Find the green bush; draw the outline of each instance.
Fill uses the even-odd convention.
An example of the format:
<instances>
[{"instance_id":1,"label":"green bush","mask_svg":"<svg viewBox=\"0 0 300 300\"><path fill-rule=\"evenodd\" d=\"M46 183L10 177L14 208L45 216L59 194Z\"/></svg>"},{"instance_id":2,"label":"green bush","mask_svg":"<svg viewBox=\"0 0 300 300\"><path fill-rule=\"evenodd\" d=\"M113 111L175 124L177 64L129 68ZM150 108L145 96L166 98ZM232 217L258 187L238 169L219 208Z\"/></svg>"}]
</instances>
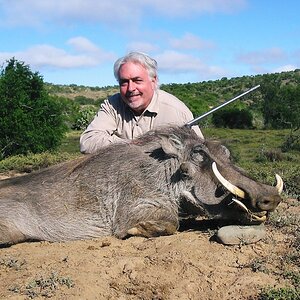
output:
<instances>
[{"instance_id":1,"label":"green bush","mask_svg":"<svg viewBox=\"0 0 300 300\"><path fill-rule=\"evenodd\" d=\"M286 287L284 288L280 288L276 289L272 288L266 289L259 294L258 300L293 300L300 299L300 295L299 291L295 290L294 288Z\"/></svg>"},{"instance_id":2,"label":"green bush","mask_svg":"<svg viewBox=\"0 0 300 300\"><path fill-rule=\"evenodd\" d=\"M81 96L77 96L74 98L74 102L80 105L94 105L95 101L94 99L90 98L80 95Z\"/></svg>"},{"instance_id":3,"label":"green bush","mask_svg":"<svg viewBox=\"0 0 300 300\"><path fill-rule=\"evenodd\" d=\"M286 137L281 147L282 151L286 152L287 151L292 150L296 150L300 151L300 128L297 128L299 129L291 130L290 134Z\"/></svg>"},{"instance_id":4,"label":"green bush","mask_svg":"<svg viewBox=\"0 0 300 300\"><path fill-rule=\"evenodd\" d=\"M78 115L80 112L80 105L75 102L72 100L64 97L52 96L51 96L53 100L58 102L59 103L61 112L63 115L65 125L70 129L72 129L73 124L75 123L78 117Z\"/></svg>"},{"instance_id":5,"label":"green bush","mask_svg":"<svg viewBox=\"0 0 300 300\"><path fill-rule=\"evenodd\" d=\"M263 112L266 126L277 129L284 128L289 128L294 129L300 127L300 85L289 85L269 84L265 84L262 88L264 95L265 100L263 106Z\"/></svg>"},{"instance_id":6,"label":"green bush","mask_svg":"<svg viewBox=\"0 0 300 300\"><path fill-rule=\"evenodd\" d=\"M230 108L228 109L220 110L214 113L212 117L212 121L215 126L217 127L234 128L241 129L252 128L252 126L253 118L249 110L245 109L234 108Z\"/></svg>"},{"instance_id":7,"label":"green bush","mask_svg":"<svg viewBox=\"0 0 300 300\"><path fill-rule=\"evenodd\" d=\"M20 154L25 154L29 152L38 153L58 147L62 140L67 129L64 123L64 118L61 109L60 103L51 98L45 91L42 77L37 72L33 73L27 65L12 58L7 63L6 67L1 70L0 79L0 126L1 130L0 141L0 159L13 155Z\"/></svg>"},{"instance_id":8,"label":"green bush","mask_svg":"<svg viewBox=\"0 0 300 300\"><path fill-rule=\"evenodd\" d=\"M255 160L255 162L261 163L269 161L272 162L280 161L284 160L284 157L282 153L279 149L273 149L267 150L263 148Z\"/></svg>"},{"instance_id":9,"label":"green bush","mask_svg":"<svg viewBox=\"0 0 300 300\"><path fill-rule=\"evenodd\" d=\"M89 105L90 106L85 106L81 108L76 117L71 127L74 130L83 130L87 127L94 117L97 110L96 107Z\"/></svg>"}]
</instances>

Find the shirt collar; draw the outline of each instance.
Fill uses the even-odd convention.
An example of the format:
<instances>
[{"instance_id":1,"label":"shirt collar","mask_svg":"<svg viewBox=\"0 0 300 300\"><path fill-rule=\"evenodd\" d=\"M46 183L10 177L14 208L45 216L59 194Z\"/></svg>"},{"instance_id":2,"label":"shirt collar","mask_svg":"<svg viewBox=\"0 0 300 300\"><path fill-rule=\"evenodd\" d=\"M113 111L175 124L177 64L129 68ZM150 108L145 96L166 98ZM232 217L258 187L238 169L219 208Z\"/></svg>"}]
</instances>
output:
<instances>
[{"instance_id":1,"label":"shirt collar","mask_svg":"<svg viewBox=\"0 0 300 300\"><path fill-rule=\"evenodd\" d=\"M152 114L157 114L158 112L158 92L156 89L153 94L153 96L150 103L146 109L144 113L148 112Z\"/></svg>"}]
</instances>

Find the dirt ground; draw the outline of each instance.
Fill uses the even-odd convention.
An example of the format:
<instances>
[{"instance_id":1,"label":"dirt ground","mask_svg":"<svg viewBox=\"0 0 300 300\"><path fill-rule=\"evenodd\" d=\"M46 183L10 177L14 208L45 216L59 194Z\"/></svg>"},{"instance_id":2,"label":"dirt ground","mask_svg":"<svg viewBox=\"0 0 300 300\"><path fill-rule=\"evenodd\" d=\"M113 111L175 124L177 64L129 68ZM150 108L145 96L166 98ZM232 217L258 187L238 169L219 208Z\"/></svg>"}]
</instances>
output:
<instances>
[{"instance_id":1,"label":"dirt ground","mask_svg":"<svg viewBox=\"0 0 300 300\"><path fill-rule=\"evenodd\" d=\"M256 299L262 289L268 287L278 288L291 286L287 272L297 272L299 265L299 247L295 241L295 231L299 231L299 201L290 199L280 204L273 221L266 224L267 238L252 245L225 246L215 241L213 236L217 227L216 223L202 220L186 222L176 235L148 239L135 237L124 240L108 237L93 240L58 243L40 242L24 243L0 249L0 299L118 299L178 299L182 300L189 299ZM298 262L295 264L295 252Z\"/></svg>"}]
</instances>

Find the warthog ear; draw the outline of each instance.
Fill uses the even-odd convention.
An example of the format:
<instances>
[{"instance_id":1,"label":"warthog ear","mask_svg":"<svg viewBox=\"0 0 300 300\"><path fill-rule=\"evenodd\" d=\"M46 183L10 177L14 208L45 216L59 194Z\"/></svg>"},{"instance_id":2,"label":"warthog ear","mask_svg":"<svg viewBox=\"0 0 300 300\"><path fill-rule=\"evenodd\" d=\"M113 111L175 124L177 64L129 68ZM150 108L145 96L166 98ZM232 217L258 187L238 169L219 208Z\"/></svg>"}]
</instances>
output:
<instances>
[{"instance_id":1,"label":"warthog ear","mask_svg":"<svg viewBox=\"0 0 300 300\"><path fill-rule=\"evenodd\" d=\"M161 136L161 146L164 152L168 155L172 157L179 157L180 155L181 150L184 148L184 144L182 142L179 137L174 134L172 134L168 136Z\"/></svg>"}]
</instances>

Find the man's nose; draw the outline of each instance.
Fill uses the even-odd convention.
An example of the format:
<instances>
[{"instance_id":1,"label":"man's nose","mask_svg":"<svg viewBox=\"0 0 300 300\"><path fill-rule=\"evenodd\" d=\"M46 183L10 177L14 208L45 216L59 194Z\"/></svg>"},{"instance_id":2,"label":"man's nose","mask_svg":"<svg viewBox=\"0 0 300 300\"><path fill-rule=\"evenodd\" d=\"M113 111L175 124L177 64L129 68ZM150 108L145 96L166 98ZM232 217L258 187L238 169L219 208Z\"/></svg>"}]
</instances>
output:
<instances>
[{"instance_id":1,"label":"man's nose","mask_svg":"<svg viewBox=\"0 0 300 300\"><path fill-rule=\"evenodd\" d=\"M128 85L128 91L131 91L135 90L136 86L134 82L131 80L129 80Z\"/></svg>"}]
</instances>

